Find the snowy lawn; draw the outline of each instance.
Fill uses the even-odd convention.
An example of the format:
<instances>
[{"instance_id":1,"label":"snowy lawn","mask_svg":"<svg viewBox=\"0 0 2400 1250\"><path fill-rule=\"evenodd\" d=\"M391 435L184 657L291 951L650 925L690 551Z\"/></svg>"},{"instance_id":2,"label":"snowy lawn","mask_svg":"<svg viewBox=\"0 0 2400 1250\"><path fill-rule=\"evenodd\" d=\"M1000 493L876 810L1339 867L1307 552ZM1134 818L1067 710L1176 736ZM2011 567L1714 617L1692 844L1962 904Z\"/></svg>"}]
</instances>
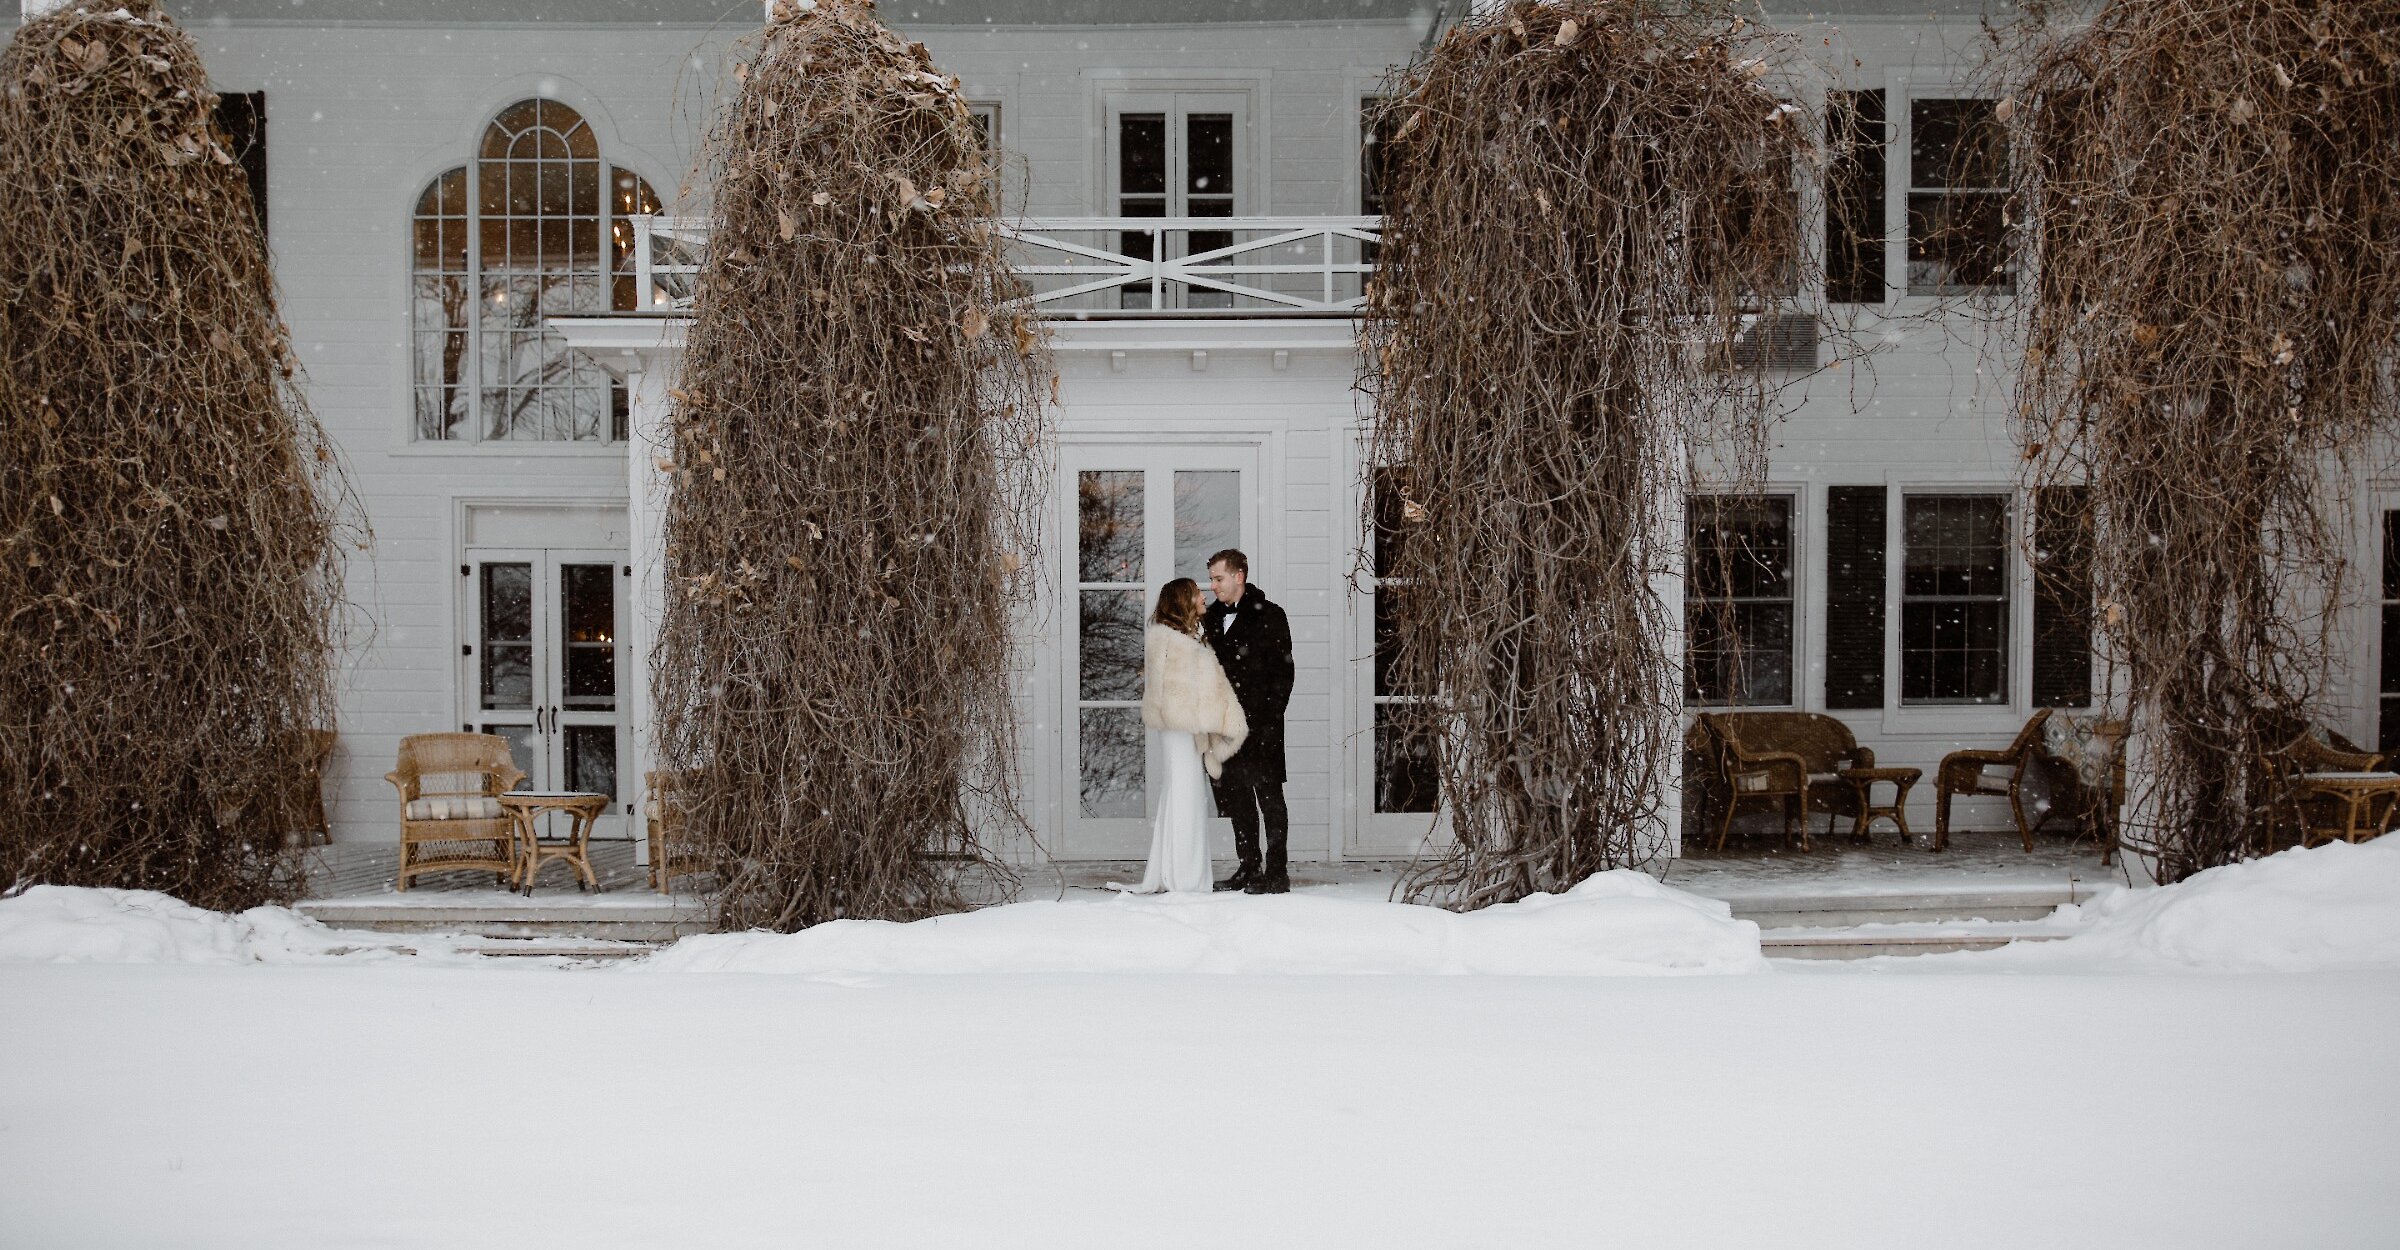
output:
<instances>
[{"instance_id":1,"label":"snowy lawn","mask_svg":"<svg viewBox=\"0 0 2400 1250\"><path fill-rule=\"evenodd\" d=\"M1754 931L1674 892L1612 880L1527 907L1460 919L1336 897L1028 904L928 926L834 926L805 936L694 940L644 966L573 970L480 960L435 946L411 959L274 911L213 917L152 897L45 890L0 903L0 1242L35 1247L928 1246L1907 1246L2391 1246L2400 1223L2400 1063L2400 842L2282 856L2066 917L2079 938L2010 952L1756 971ZM1496 975L1498 968L1733 975ZM2193 972L2248 962L2276 972Z\"/></svg>"}]
</instances>

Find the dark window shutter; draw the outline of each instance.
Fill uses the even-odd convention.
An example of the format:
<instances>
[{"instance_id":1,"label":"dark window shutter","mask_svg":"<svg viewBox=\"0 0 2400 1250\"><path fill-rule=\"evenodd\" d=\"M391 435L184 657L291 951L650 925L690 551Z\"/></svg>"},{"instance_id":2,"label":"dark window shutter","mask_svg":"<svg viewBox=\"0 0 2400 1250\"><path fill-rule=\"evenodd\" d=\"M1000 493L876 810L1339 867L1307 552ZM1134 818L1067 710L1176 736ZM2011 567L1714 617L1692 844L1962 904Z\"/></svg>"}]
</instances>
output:
<instances>
[{"instance_id":1,"label":"dark window shutter","mask_svg":"<svg viewBox=\"0 0 2400 1250\"><path fill-rule=\"evenodd\" d=\"M1825 706L1830 709L1880 709L1885 703L1887 492L1883 486L1838 486L1830 488L1827 512L1827 545Z\"/></svg>"},{"instance_id":2,"label":"dark window shutter","mask_svg":"<svg viewBox=\"0 0 2400 1250\"><path fill-rule=\"evenodd\" d=\"M1828 92L1826 119L1828 143L1834 155L1826 174L1826 297L1833 302L1880 303L1887 297L1885 260L1887 161L1889 142L1885 92L1880 90Z\"/></svg>"},{"instance_id":3,"label":"dark window shutter","mask_svg":"<svg viewBox=\"0 0 2400 1250\"><path fill-rule=\"evenodd\" d=\"M262 240L267 235L267 170L266 109L264 92L228 92L220 95L215 111L216 124L227 140L230 152L242 169L249 185L255 217Z\"/></svg>"},{"instance_id":4,"label":"dark window shutter","mask_svg":"<svg viewBox=\"0 0 2400 1250\"><path fill-rule=\"evenodd\" d=\"M2034 535L2033 700L2036 706L2080 708L2091 706L2093 594L2090 564L2094 545L2088 490L2081 486L2044 487L2037 493Z\"/></svg>"}]
</instances>

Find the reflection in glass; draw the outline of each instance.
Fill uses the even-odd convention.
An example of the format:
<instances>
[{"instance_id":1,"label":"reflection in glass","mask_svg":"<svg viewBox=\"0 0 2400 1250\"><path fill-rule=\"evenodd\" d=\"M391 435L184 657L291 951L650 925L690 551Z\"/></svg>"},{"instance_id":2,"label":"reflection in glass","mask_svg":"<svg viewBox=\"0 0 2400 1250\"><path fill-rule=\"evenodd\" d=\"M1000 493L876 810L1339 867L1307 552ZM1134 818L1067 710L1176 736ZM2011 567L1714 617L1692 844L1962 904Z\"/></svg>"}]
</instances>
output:
<instances>
[{"instance_id":1,"label":"reflection in glass","mask_svg":"<svg viewBox=\"0 0 2400 1250\"><path fill-rule=\"evenodd\" d=\"M1215 552L1240 546L1241 473L1237 470L1179 471L1174 472L1175 506L1173 576L1192 578L1205 589L1208 577L1207 560Z\"/></svg>"},{"instance_id":2,"label":"reflection in glass","mask_svg":"<svg viewBox=\"0 0 2400 1250\"><path fill-rule=\"evenodd\" d=\"M519 724L486 724L479 727L482 733L501 737L507 742L513 764L526 775L517 783L520 789L544 789L544 780L537 766L539 762L536 736L531 726Z\"/></svg>"},{"instance_id":3,"label":"reflection in glass","mask_svg":"<svg viewBox=\"0 0 2400 1250\"><path fill-rule=\"evenodd\" d=\"M564 706L600 710L613 709L615 701L614 641L615 615L615 566L599 564L572 564L561 566L561 586L565 680Z\"/></svg>"},{"instance_id":4,"label":"reflection in glass","mask_svg":"<svg viewBox=\"0 0 2400 1250\"><path fill-rule=\"evenodd\" d=\"M1078 540L1078 579L1083 582L1140 583L1144 580L1144 473L1139 471L1086 471L1078 476L1079 533Z\"/></svg>"},{"instance_id":5,"label":"reflection in glass","mask_svg":"<svg viewBox=\"0 0 2400 1250\"><path fill-rule=\"evenodd\" d=\"M1387 583L1377 587L1373 594L1374 657L1373 695L1386 696L1416 693L1402 677L1398 664L1399 639L1398 635L1399 619L1407 589L1403 586Z\"/></svg>"},{"instance_id":6,"label":"reflection in glass","mask_svg":"<svg viewBox=\"0 0 2400 1250\"><path fill-rule=\"evenodd\" d=\"M1398 720L1398 709L1386 703L1375 707L1375 811L1379 813L1432 813L1438 810L1439 796L1438 764L1431 736L1408 732Z\"/></svg>"},{"instance_id":7,"label":"reflection in glass","mask_svg":"<svg viewBox=\"0 0 2400 1250\"><path fill-rule=\"evenodd\" d=\"M563 743L565 788L609 795L613 801L617 796L617 731L614 725L571 725L564 728Z\"/></svg>"},{"instance_id":8,"label":"reflection in glass","mask_svg":"<svg viewBox=\"0 0 2400 1250\"><path fill-rule=\"evenodd\" d=\"M530 563L483 564L480 587L480 605L483 645L480 688L483 709L524 708L532 705L532 569Z\"/></svg>"},{"instance_id":9,"label":"reflection in glass","mask_svg":"<svg viewBox=\"0 0 2400 1250\"><path fill-rule=\"evenodd\" d=\"M1100 818L1142 817L1145 813L1145 731L1138 708L1080 708L1079 722L1081 810L1085 817Z\"/></svg>"},{"instance_id":10,"label":"reflection in glass","mask_svg":"<svg viewBox=\"0 0 2400 1250\"><path fill-rule=\"evenodd\" d=\"M1994 495L1906 496L1903 526L1905 551L1901 630L1902 697L1905 703L1997 703L2006 701L2009 597L2009 523L2006 497Z\"/></svg>"},{"instance_id":11,"label":"reflection in glass","mask_svg":"<svg viewBox=\"0 0 2400 1250\"><path fill-rule=\"evenodd\" d=\"M1795 616L1790 498L1743 499L1702 496L1692 498L1687 511L1686 698L1700 704L1779 705L1793 702L1793 624Z\"/></svg>"},{"instance_id":12,"label":"reflection in glass","mask_svg":"<svg viewBox=\"0 0 2400 1250\"><path fill-rule=\"evenodd\" d=\"M1142 695L1144 659L1144 631L1143 592L1139 590L1117 591L1086 591L1079 592L1079 668L1078 697L1085 700L1138 700Z\"/></svg>"}]
</instances>

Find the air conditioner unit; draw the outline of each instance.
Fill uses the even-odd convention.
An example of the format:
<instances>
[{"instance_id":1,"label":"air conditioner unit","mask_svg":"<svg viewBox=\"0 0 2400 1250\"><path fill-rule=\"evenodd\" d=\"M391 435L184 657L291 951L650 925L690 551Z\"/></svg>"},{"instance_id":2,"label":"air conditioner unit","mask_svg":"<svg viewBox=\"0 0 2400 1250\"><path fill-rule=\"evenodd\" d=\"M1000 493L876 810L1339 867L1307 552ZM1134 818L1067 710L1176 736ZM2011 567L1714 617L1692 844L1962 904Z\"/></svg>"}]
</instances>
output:
<instances>
[{"instance_id":1,"label":"air conditioner unit","mask_svg":"<svg viewBox=\"0 0 2400 1250\"><path fill-rule=\"evenodd\" d=\"M1818 367L1818 351L1821 327L1818 318L1810 312L1777 311L1749 317L1732 346L1731 359L1734 367L1742 370L1811 372Z\"/></svg>"}]
</instances>

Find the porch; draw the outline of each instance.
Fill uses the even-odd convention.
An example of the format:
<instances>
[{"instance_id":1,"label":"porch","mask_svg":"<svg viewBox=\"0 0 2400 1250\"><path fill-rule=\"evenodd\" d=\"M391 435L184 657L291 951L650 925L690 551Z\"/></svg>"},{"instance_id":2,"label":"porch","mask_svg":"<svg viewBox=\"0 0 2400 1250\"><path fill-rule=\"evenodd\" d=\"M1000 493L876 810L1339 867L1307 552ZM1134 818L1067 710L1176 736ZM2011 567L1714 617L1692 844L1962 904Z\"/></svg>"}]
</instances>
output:
<instances>
[{"instance_id":1,"label":"porch","mask_svg":"<svg viewBox=\"0 0 2400 1250\"><path fill-rule=\"evenodd\" d=\"M2125 886L2120 869L2101 866L2087 843L2044 837L2029 854L2011 832L1960 832L1940 855L1888 837L1862 846L1837 837L1820 839L1806 852L1762 846L1659 862L1650 871L1670 886L1726 902L1736 916L1760 924L1766 954L1782 958L1847 958L1979 949L2054 936L2041 923L2055 908ZM395 848L349 842L313 849L304 914L333 927L393 933L452 933L490 939L491 953L629 955L711 928L713 914L707 894L686 877L672 896L654 892L629 840L594 842L591 857L600 885L589 894L573 888L565 870L554 869L531 897L505 891L480 872L437 873L418 879L405 894L394 890ZM1139 880L1143 865L1132 861L1083 861L1021 865L1020 900L1105 898L1109 882ZM1407 869L1402 861L1293 862L1290 872L1295 892L1373 899L1390 898Z\"/></svg>"}]
</instances>

